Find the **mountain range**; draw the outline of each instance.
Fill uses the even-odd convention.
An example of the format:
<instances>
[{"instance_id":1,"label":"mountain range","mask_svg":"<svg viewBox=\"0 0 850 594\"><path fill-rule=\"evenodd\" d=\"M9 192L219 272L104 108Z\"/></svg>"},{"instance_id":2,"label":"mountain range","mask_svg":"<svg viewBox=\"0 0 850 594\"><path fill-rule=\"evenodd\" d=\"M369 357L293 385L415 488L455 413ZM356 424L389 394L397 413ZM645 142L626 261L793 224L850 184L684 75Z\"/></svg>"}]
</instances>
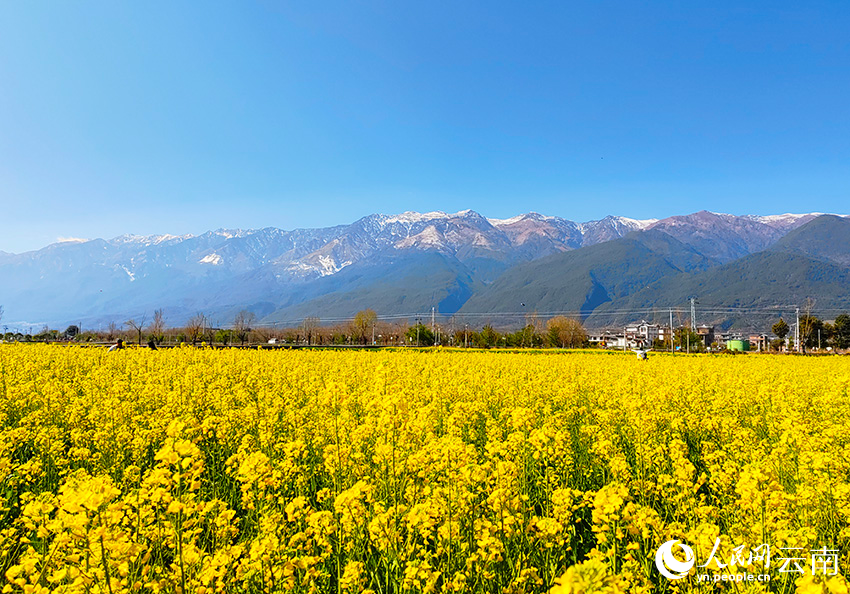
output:
<instances>
[{"instance_id":1,"label":"mountain range","mask_svg":"<svg viewBox=\"0 0 850 594\"><path fill-rule=\"evenodd\" d=\"M607 326L642 317L656 317L671 308L682 308L690 296L698 296L706 313L701 320L725 325L754 323L752 317L739 313L797 304L812 296L823 310L850 307L850 218L816 213L766 216L718 214L706 211L660 219L639 220L614 216L582 223L532 212L507 219L489 219L471 210L449 214L441 212L369 215L351 224L319 229L216 230L200 235L121 236L116 238L66 241L21 254L0 253L0 304L6 309L3 323L11 327L81 323L85 328L142 316L162 308L168 325L178 325L200 311L217 325L227 325L239 310L251 309L263 324L295 325L309 315L327 322L352 317L358 310L370 307L383 316L411 316L434 309L439 315L508 320L507 314L578 312L590 327Z\"/></svg>"}]
</instances>

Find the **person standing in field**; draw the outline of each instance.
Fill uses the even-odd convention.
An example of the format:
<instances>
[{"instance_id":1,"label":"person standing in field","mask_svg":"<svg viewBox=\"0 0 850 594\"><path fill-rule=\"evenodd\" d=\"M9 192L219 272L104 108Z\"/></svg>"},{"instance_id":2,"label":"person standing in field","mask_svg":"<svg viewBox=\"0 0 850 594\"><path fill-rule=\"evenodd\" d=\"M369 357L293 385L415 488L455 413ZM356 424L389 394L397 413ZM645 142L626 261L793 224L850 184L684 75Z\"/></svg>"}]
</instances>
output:
<instances>
[{"instance_id":1,"label":"person standing in field","mask_svg":"<svg viewBox=\"0 0 850 594\"><path fill-rule=\"evenodd\" d=\"M108 350L108 352L111 352L117 350L121 350L125 348L123 342L123 340L119 338L116 343L116 344L112 345Z\"/></svg>"}]
</instances>

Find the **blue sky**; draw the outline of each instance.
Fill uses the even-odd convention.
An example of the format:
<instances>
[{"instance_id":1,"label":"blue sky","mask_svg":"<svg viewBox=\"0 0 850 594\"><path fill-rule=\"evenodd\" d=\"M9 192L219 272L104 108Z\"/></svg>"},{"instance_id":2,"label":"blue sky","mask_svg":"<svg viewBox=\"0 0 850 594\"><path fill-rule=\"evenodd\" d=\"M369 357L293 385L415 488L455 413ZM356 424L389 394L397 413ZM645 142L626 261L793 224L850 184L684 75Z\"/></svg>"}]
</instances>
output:
<instances>
[{"instance_id":1,"label":"blue sky","mask_svg":"<svg viewBox=\"0 0 850 594\"><path fill-rule=\"evenodd\" d=\"M850 2L641 2L595 0L584 2L300 2L8 2L0 4L0 212L5 225L0 250L16 252L41 247L61 237L110 237L124 233L197 233L220 227L314 227L345 223L374 212L474 209L489 217L506 217L532 210L582 221L615 214L639 218L661 217L706 209L730 213L850 212Z\"/></svg>"}]
</instances>

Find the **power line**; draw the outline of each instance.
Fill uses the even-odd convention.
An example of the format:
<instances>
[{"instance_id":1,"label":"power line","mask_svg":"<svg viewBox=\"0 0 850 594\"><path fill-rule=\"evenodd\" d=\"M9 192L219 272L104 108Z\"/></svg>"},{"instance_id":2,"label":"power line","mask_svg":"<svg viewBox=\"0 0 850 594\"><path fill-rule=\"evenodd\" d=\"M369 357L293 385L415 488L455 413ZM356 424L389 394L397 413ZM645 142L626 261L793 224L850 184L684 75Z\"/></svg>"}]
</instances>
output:
<instances>
[{"instance_id":1,"label":"power line","mask_svg":"<svg viewBox=\"0 0 850 594\"><path fill-rule=\"evenodd\" d=\"M655 318L659 313L659 307L647 307L645 308L622 308L598 311L587 314L574 310L562 310L536 311L536 315L543 317L563 316L579 319L602 319L610 317L632 316L637 318L647 316ZM745 316L778 315L796 313L798 306L787 304L781 305L747 306L727 306L719 305L702 307L701 312L705 315L725 315L729 314ZM528 311L508 311L506 312L463 312L452 314L440 314L441 319L450 320L458 318L469 319L491 319L495 320L522 319L528 315ZM397 322L426 317L428 313L420 312L378 315L378 320L388 322ZM300 325L305 318L284 318L273 321L255 323L254 327L261 328L282 325ZM695 323L695 298L689 298L690 307L664 307L672 318L672 313L683 314L691 313L692 327ZM320 323L342 323L354 321L354 316L333 316L320 318ZM813 309L813 313L843 312L848 310L836 308ZM436 325L437 311L433 307L431 311L432 326Z\"/></svg>"}]
</instances>

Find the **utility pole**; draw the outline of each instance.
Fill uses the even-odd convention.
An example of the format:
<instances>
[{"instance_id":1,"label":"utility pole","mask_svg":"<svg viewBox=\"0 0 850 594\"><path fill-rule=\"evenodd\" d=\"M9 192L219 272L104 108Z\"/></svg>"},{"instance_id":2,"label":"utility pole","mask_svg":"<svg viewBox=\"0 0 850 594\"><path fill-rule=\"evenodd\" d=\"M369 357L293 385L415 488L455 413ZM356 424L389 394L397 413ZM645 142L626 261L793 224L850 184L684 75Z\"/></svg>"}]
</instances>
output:
<instances>
[{"instance_id":1,"label":"utility pole","mask_svg":"<svg viewBox=\"0 0 850 594\"><path fill-rule=\"evenodd\" d=\"M692 330L696 333L696 316L695 309L696 297L690 297L691 311L691 322Z\"/></svg>"},{"instance_id":2,"label":"utility pole","mask_svg":"<svg viewBox=\"0 0 850 594\"><path fill-rule=\"evenodd\" d=\"M798 306L796 309L796 315L795 338L795 347L798 353L800 351L800 319L799 314L800 310Z\"/></svg>"},{"instance_id":3,"label":"utility pole","mask_svg":"<svg viewBox=\"0 0 850 594\"><path fill-rule=\"evenodd\" d=\"M670 308L669 313L670 324L669 328L670 332L670 352L673 353L674 351L674 343L673 320L673 315L672 308Z\"/></svg>"},{"instance_id":4,"label":"utility pole","mask_svg":"<svg viewBox=\"0 0 850 594\"><path fill-rule=\"evenodd\" d=\"M465 323L464 336L464 344L465 348L468 348L468 323Z\"/></svg>"},{"instance_id":5,"label":"utility pole","mask_svg":"<svg viewBox=\"0 0 850 594\"><path fill-rule=\"evenodd\" d=\"M436 330L435 329L435 308L436 307L432 306L431 319L432 330L432 334L435 334Z\"/></svg>"}]
</instances>

